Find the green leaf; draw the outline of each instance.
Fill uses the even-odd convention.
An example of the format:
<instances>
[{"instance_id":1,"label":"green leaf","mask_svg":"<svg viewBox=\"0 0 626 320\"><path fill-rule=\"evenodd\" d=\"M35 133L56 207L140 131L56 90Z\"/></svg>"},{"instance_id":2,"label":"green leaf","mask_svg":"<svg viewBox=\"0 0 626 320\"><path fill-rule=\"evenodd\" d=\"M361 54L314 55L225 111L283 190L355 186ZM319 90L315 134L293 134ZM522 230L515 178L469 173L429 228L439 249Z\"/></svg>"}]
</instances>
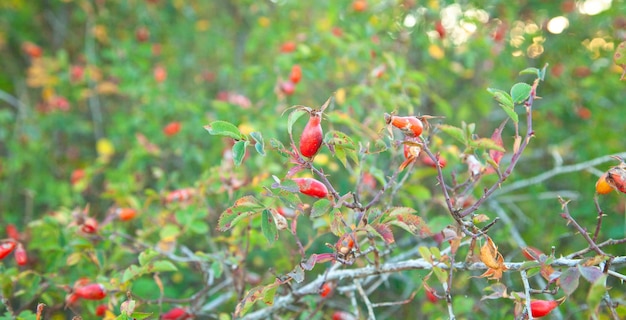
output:
<instances>
[{"instance_id":1,"label":"green leaf","mask_svg":"<svg viewBox=\"0 0 626 320\"><path fill-rule=\"evenodd\" d=\"M296 109L290 113L288 117L288 132L291 137L292 134L292 129L295 122L302 116L308 113L307 111L300 109Z\"/></svg>"},{"instance_id":2,"label":"green leaf","mask_svg":"<svg viewBox=\"0 0 626 320\"><path fill-rule=\"evenodd\" d=\"M586 301L590 311L594 314L596 314L598 308L607 289L606 284L607 275L604 274L596 280L592 285L588 293Z\"/></svg>"},{"instance_id":3,"label":"green leaf","mask_svg":"<svg viewBox=\"0 0 626 320\"><path fill-rule=\"evenodd\" d=\"M539 274L541 270L542 269L538 267L536 268L529 268L527 271L527 277L530 278L531 278L537 274Z\"/></svg>"},{"instance_id":4,"label":"green leaf","mask_svg":"<svg viewBox=\"0 0 626 320\"><path fill-rule=\"evenodd\" d=\"M264 302L268 306L273 305L274 297L280 283L277 279L275 282L269 285L264 286L260 286L250 289L246 295L240 303L236 306L235 313L235 317L238 318L242 316L247 313L254 303L260 300Z\"/></svg>"},{"instance_id":5,"label":"green leaf","mask_svg":"<svg viewBox=\"0 0 626 320\"><path fill-rule=\"evenodd\" d=\"M264 141L261 133L259 132L251 132L250 135L255 141L256 142L255 147L256 150L260 155L265 156L266 154L264 148Z\"/></svg>"},{"instance_id":6,"label":"green leaf","mask_svg":"<svg viewBox=\"0 0 626 320\"><path fill-rule=\"evenodd\" d=\"M436 276L440 283L446 283L448 280L448 272L445 270L439 267L434 266L432 270L433 270Z\"/></svg>"},{"instance_id":7,"label":"green leaf","mask_svg":"<svg viewBox=\"0 0 626 320\"><path fill-rule=\"evenodd\" d=\"M419 246L421 247L418 247L418 252L419 252L423 259L430 263L433 263L432 254L428 247L423 246Z\"/></svg>"},{"instance_id":8,"label":"green leaf","mask_svg":"<svg viewBox=\"0 0 626 320\"><path fill-rule=\"evenodd\" d=\"M502 90L493 88L488 88L487 90L503 107L508 107L509 109L513 109L514 107L514 103L512 97L506 92Z\"/></svg>"},{"instance_id":9,"label":"green leaf","mask_svg":"<svg viewBox=\"0 0 626 320\"><path fill-rule=\"evenodd\" d=\"M154 313L137 312L133 312L130 317L130 318L139 320L146 319L150 318L153 314Z\"/></svg>"},{"instance_id":10,"label":"green leaf","mask_svg":"<svg viewBox=\"0 0 626 320\"><path fill-rule=\"evenodd\" d=\"M217 229L220 231L225 231L231 229L237 223L245 218L252 216L262 211L264 207L260 204L258 200L252 196L244 196L236 201L234 205L223 212L220 216L218 223Z\"/></svg>"},{"instance_id":11,"label":"green leaf","mask_svg":"<svg viewBox=\"0 0 626 320\"><path fill-rule=\"evenodd\" d=\"M174 271L178 270L176 266L171 262L166 260L157 261L151 262L143 266L132 265L127 268L124 272L122 278L122 282L126 282L133 279L145 274L159 272Z\"/></svg>"},{"instance_id":12,"label":"green leaf","mask_svg":"<svg viewBox=\"0 0 626 320\"><path fill-rule=\"evenodd\" d=\"M318 199L313 205L311 211L310 217L312 218L316 218L321 216L327 213L330 209L332 205L332 203L327 199Z\"/></svg>"},{"instance_id":13,"label":"green leaf","mask_svg":"<svg viewBox=\"0 0 626 320\"><path fill-rule=\"evenodd\" d=\"M514 109L514 104L513 100L509 94L502 90L493 88L487 88L488 92L492 94L499 103L502 108L507 114L515 123L519 123L519 117Z\"/></svg>"},{"instance_id":14,"label":"green leaf","mask_svg":"<svg viewBox=\"0 0 626 320\"><path fill-rule=\"evenodd\" d=\"M263 234L268 241L270 245L278 239L278 231L273 216L269 210L265 209L262 213L261 227Z\"/></svg>"},{"instance_id":15,"label":"green leaf","mask_svg":"<svg viewBox=\"0 0 626 320\"><path fill-rule=\"evenodd\" d=\"M342 227L343 227L342 216L341 211L337 209L336 208L333 212L333 221L332 219L331 224L330 228L332 233L336 236L341 237L345 232Z\"/></svg>"},{"instance_id":16,"label":"green leaf","mask_svg":"<svg viewBox=\"0 0 626 320\"><path fill-rule=\"evenodd\" d=\"M181 231L179 227L175 225L169 224L160 229L159 233L160 239L176 238L180 235Z\"/></svg>"},{"instance_id":17,"label":"green leaf","mask_svg":"<svg viewBox=\"0 0 626 320\"><path fill-rule=\"evenodd\" d=\"M286 158L290 158L290 154L288 152L285 148L283 144L278 140L274 138L271 138L270 141L270 145L274 150L278 151L280 155Z\"/></svg>"},{"instance_id":18,"label":"green leaf","mask_svg":"<svg viewBox=\"0 0 626 320\"><path fill-rule=\"evenodd\" d=\"M190 224L189 229L189 230L195 234L207 234L209 231L209 225L206 223L202 221L195 221L194 223Z\"/></svg>"},{"instance_id":19,"label":"green leaf","mask_svg":"<svg viewBox=\"0 0 626 320\"><path fill-rule=\"evenodd\" d=\"M521 103L527 100L530 96L532 88L531 86L525 83L516 83L511 89L511 97L514 103L517 104Z\"/></svg>"},{"instance_id":20,"label":"green leaf","mask_svg":"<svg viewBox=\"0 0 626 320\"><path fill-rule=\"evenodd\" d=\"M249 141L245 140L240 140L235 143L232 148L233 156L233 161L236 166L240 166L242 162L246 152L246 148L249 143Z\"/></svg>"},{"instance_id":21,"label":"green leaf","mask_svg":"<svg viewBox=\"0 0 626 320\"><path fill-rule=\"evenodd\" d=\"M413 234L421 237L425 237L431 235L432 233L424 220L420 217L414 214L416 212L414 209L406 207L394 207L389 209L383 213L383 217L381 220L382 224L387 222L391 224L401 228Z\"/></svg>"},{"instance_id":22,"label":"green leaf","mask_svg":"<svg viewBox=\"0 0 626 320\"><path fill-rule=\"evenodd\" d=\"M454 126L442 124L441 124L437 126L440 130L454 138L464 144L466 144L467 143L466 138L464 131L460 128Z\"/></svg>"},{"instance_id":23,"label":"green leaf","mask_svg":"<svg viewBox=\"0 0 626 320\"><path fill-rule=\"evenodd\" d=\"M350 149L356 149L356 145L352 139L346 134L340 131L332 130L325 134L324 141L328 144L339 146Z\"/></svg>"},{"instance_id":24,"label":"green leaf","mask_svg":"<svg viewBox=\"0 0 626 320\"><path fill-rule=\"evenodd\" d=\"M532 75L536 75L538 77L536 78L541 78L541 72L539 69L532 67L528 68L527 68L519 72L520 75L528 74Z\"/></svg>"},{"instance_id":25,"label":"green leaf","mask_svg":"<svg viewBox=\"0 0 626 320\"><path fill-rule=\"evenodd\" d=\"M172 271L176 271L178 270L176 266L171 262L166 260L162 260L158 261L155 261L143 267L146 267L146 273L163 272Z\"/></svg>"},{"instance_id":26,"label":"green leaf","mask_svg":"<svg viewBox=\"0 0 626 320\"><path fill-rule=\"evenodd\" d=\"M148 263L158 256L159 256L159 253L153 249L149 248L139 254L138 258L140 266L146 265Z\"/></svg>"},{"instance_id":27,"label":"green leaf","mask_svg":"<svg viewBox=\"0 0 626 320\"><path fill-rule=\"evenodd\" d=\"M214 273L216 278L217 278L221 277L223 270L223 266L221 261L216 260L215 262L214 260L210 267L212 272Z\"/></svg>"},{"instance_id":28,"label":"green leaf","mask_svg":"<svg viewBox=\"0 0 626 320\"><path fill-rule=\"evenodd\" d=\"M230 123L225 121L218 120L212 122L208 125L204 126L204 127L211 135L215 135L229 137L238 140L242 140L242 135L239 130L236 126Z\"/></svg>"},{"instance_id":29,"label":"green leaf","mask_svg":"<svg viewBox=\"0 0 626 320\"><path fill-rule=\"evenodd\" d=\"M499 105L502 107L502 108L507 114L512 121L516 124L519 122L519 117L518 115L513 108L509 108L509 107L502 104Z\"/></svg>"},{"instance_id":30,"label":"green leaf","mask_svg":"<svg viewBox=\"0 0 626 320\"><path fill-rule=\"evenodd\" d=\"M474 140L470 141L469 146L471 147L485 149L489 149L498 151L505 152L505 150L502 146L498 145L495 141L489 138L481 138Z\"/></svg>"}]
</instances>

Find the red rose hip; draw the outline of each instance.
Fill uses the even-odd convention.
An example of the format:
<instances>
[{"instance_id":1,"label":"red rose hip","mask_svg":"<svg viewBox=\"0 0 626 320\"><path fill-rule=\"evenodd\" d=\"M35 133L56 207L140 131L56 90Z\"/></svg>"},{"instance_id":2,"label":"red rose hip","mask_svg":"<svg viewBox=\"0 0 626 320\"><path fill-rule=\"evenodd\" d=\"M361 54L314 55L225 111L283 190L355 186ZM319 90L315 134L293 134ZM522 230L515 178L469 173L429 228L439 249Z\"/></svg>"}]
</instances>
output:
<instances>
[{"instance_id":1,"label":"red rose hip","mask_svg":"<svg viewBox=\"0 0 626 320\"><path fill-rule=\"evenodd\" d=\"M321 125L321 116L320 112L312 111L310 114L310 118L303 131L300 140L300 151L302 155L309 158L314 156L319 150L322 144L323 140L323 131Z\"/></svg>"}]
</instances>

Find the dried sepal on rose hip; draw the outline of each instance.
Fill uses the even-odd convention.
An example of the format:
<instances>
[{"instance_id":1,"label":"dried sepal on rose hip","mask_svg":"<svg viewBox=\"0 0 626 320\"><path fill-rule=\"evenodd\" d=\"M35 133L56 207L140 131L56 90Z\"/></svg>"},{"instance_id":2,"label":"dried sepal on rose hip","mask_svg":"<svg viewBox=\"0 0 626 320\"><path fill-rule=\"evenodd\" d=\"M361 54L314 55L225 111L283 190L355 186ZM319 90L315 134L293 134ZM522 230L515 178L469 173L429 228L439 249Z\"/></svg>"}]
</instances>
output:
<instances>
[{"instance_id":1,"label":"dried sepal on rose hip","mask_svg":"<svg viewBox=\"0 0 626 320\"><path fill-rule=\"evenodd\" d=\"M308 108L304 110L309 112L309 119L305 127L302 132L300 139L299 146L300 153L304 156L310 158L314 157L318 152L323 142L323 130L321 124L321 119L322 112L317 110L312 110Z\"/></svg>"},{"instance_id":2,"label":"dried sepal on rose hip","mask_svg":"<svg viewBox=\"0 0 626 320\"><path fill-rule=\"evenodd\" d=\"M606 172L606 176L605 181L614 189L622 193L626 193L626 164L621 157L615 156L615 158L620 161L620 164L611 168Z\"/></svg>"},{"instance_id":3,"label":"dried sepal on rose hip","mask_svg":"<svg viewBox=\"0 0 626 320\"><path fill-rule=\"evenodd\" d=\"M294 178L293 180L298 186L301 193L312 197L321 198L325 198L328 194L328 190L326 186L321 182L313 178Z\"/></svg>"}]
</instances>

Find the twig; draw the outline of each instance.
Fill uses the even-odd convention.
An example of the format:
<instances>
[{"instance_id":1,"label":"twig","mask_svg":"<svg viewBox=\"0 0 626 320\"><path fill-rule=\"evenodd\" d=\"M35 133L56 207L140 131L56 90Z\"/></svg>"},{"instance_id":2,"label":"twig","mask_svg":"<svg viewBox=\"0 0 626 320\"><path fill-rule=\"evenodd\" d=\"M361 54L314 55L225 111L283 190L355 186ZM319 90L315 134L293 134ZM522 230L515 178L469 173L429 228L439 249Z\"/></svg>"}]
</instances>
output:
<instances>
[{"instance_id":1,"label":"twig","mask_svg":"<svg viewBox=\"0 0 626 320\"><path fill-rule=\"evenodd\" d=\"M372 304L373 307L385 307L390 306L401 305L406 304L412 301L417 293L417 291L414 291L410 296L410 297L404 300L400 301L385 302Z\"/></svg>"},{"instance_id":2,"label":"twig","mask_svg":"<svg viewBox=\"0 0 626 320\"><path fill-rule=\"evenodd\" d=\"M598 197L597 193L594 197L594 203L596 207L598 214L597 222L595 231L592 239L594 243L596 242L601 228L602 220L604 214L599 204L598 199Z\"/></svg>"},{"instance_id":3,"label":"twig","mask_svg":"<svg viewBox=\"0 0 626 320\"><path fill-rule=\"evenodd\" d=\"M531 310L531 306L530 291L531 290L527 275L526 270L520 270L520 273L524 287L525 293L525 305L526 307L524 313L528 315L528 320L532 320L533 318Z\"/></svg>"},{"instance_id":4,"label":"twig","mask_svg":"<svg viewBox=\"0 0 626 320\"><path fill-rule=\"evenodd\" d=\"M0 100L4 101L15 108L18 112L27 108L21 101L12 95L2 90L0 90Z\"/></svg>"},{"instance_id":5,"label":"twig","mask_svg":"<svg viewBox=\"0 0 626 320\"><path fill-rule=\"evenodd\" d=\"M567 173L576 172L586 170L590 167L611 161L615 161L614 156L618 156L626 158L626 152L624 152L613 155L607 155L571 165L556 167L548 171L546 171L534 177L523 180L517 181L502 187L494 195L500 195L504 194L533 185L537 185L555 176Z\"/></svg>"},{"instance_id":6,"label":"twig","mask_svg":"<svg viewBox=\"0 0 626 320\"><path fill-rule=\"evenodd\" d=\"M611 245L614 245L626 243L626 238L615 240L611 239L607 240L599 244L597 244L597 247L600 248ZM571 259L575 257L581 256L593 250L591 248L587 248L573 253L566 256L566 258Z\"/></svg>"},{"instance_id":7,"label":"twig","mask_svg":"<svg viewBox=\"0 0 626 320\"><path fill-rule=\"evenodd\" d=\"M607 255L603 250L599 248L595 242L589 235L585 229L580 226L570 214L568 209L567 202L561 198L559 200L561 203L563 208L563 212L561 216L574 226L574 227L585 239L588 243L591 249L600 255L607 256Z\"/></svg>"},{"instance_id":8,"label":"twig","mask_svg":"<svg viewBox=\"0 0 626 320\"><path fill-rule=\"evenodd\" d=\"M431 262L421 259L414 259L382 264L379 269L373 266L351 269L339 269L338 264L334 265L332 270L325 277L319 276L314 280L303 286L294 290L288 294L276 298L273 305L248 314L242 319L265 319L270 315L292 304L301 296L313 294L317 294L319 287L323 281L333 281L344 279L366 278L375 275L390 273L396 273L405 270L432 270L433 267L437 267L447 270L451 268L447 264L440 262ZM455 270L474 271L485 270L489 268L484 263L480 262L468 264L464 262L458 262L451 265ZM582 263L587 260L581 259L574 259L561 258L553 260L549 265L553 267L573 267ZM504 264L510 272L521 270L527 266L527 262L508 262ZM626 256L614 257L611 266L617 266L626 265ZM607 274L615 276L610 270ZM617 278L624 279L624 276L620 275Z\"/></svg>"},{"instance_id":9,"label":"twig","mask_svg":"<svg viewBox=\"0 0 626 320\"><path fill-rule=\"evenodd\" d=\"M451 267L448 271L448 278L446 283L444 283L443 282L446 296L447 309L448 307L449 320L453 320L456 319L453 308L453 304L451 291L452 285L454 266L454 259L455 255L453 254L449 256L450 258L450 263Z\"/></svg>"},{"instance_id":10,"label":"twig","mask_svg":"<svg viewBox=\"0 0 626 320\"><path fill-rule=\"evenodd\" d=\"M373 307L367 295L363 289L358 279L354 279L353 283L354 283L356 288L364 302L368 311L368 320L375 320L376 318L373 309Z\"/></svg>"}]
</instances>

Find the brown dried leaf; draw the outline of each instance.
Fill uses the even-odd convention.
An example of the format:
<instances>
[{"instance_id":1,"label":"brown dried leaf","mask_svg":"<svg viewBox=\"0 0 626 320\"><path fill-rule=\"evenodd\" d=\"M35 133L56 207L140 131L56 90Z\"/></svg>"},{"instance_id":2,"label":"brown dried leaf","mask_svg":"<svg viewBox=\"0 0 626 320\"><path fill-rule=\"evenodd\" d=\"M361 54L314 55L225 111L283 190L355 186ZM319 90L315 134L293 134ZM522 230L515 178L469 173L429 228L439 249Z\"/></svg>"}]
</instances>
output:
<instances>
[{"instance_id":1,"label":"brown dried leaf","mask_svg":"<svg viewBox=\"0 0 626 320\"><path fill-rule=\"evenodd\" d=\"M502 277L503 273L507 268L504 262L503 256L498 252L497 247L490 237L487 236L487 242L481 247L480 252L480 259L489 269L479 277L487 277L493 280L498 280Z\"/></svg>"}]
</instances>

